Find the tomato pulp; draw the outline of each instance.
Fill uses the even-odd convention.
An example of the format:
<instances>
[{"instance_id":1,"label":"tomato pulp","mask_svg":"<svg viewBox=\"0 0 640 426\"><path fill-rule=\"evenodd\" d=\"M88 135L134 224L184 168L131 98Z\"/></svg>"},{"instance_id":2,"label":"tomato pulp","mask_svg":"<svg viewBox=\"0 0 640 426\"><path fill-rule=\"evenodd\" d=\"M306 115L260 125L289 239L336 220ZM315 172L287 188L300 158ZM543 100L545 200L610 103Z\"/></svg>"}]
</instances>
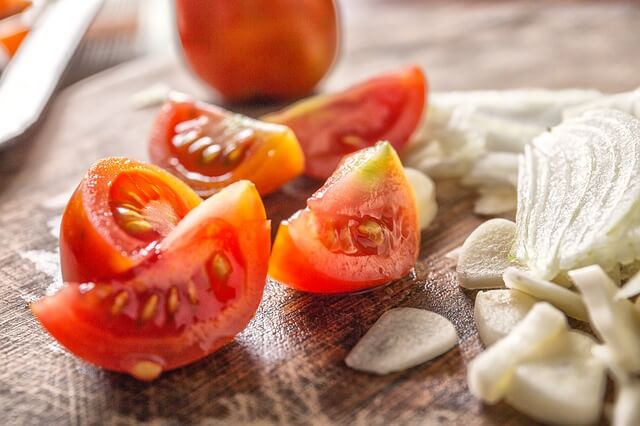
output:
<instances>
[{"instance_id":1,"label":"tomato pulp","mask_svg":"<svg viewBox=\"0 0 640 426\"><path fill-rule=\"evenodd\" d=\"M294 131L303 149L306 163L305 174L320 179L326 179L335 169L344 155L373 145L380 140L388 140L397 151L404 147L420 122L425 105L427 85L425 77L421 70L414 65L401 70L381 75L337 93L317 96L301 101L282 111L265 116L264 120L286 125Z\"/></svg>"},{"instance_id":2,"label":"tomato pulp","mask_svg":"<svg viewBox=\"0 0 640 426\"><path fill-rule=\"evenodd\" d=\"M288 98L302 96L308 93L328 71L336 56L338 41L338 29L336 8L333 0L259 0L239 1L217 0L198 1L192 0L176 0L176 10L178 29L186 61L200 78L229 100L243 100L256 97Z\"/></svg>"},{"instance_id":3,"label":"tomato pulp","mask_svg":"<svg viewBox=\"0 0 640 426\"><path fill-rule=\"evenodd\" d=\"M258 121L242 115L232 113L216 106L183 98L175 98L167 101L159 113L154 124L149 146L150 156L153 162L168 170L188 184L201 196L207 197L233 182L243 179L252 180L262 195L268 194L302 173L304 166L304 157L295 135L286 126Z\"/></svg>"},{"instance_id":4,"label":"tomato pulp","mask_svg":"<svg viewBox=\"0 0 640 426\"><path fill-rule=\"evenodd\" d=\"M270 227L261 199L254 185L247 181L236 182L202 203L195 193L176 178L154 167L124 159L107 159L93 166L72 198L63 218L63 230L74 228L80 237L66 240L61 252L62 258L73 259L63 271L64 287L57 293L31 304L33 313L54 338L73 353L86 361L110 370L126 372L141 380L154 380L161 372L188 364L213 352L229 341L246 326L258 307L265 284L270 247ZM98 268L103 256L121 267L113 268L114 263L105 262L99 275L80 262L89 262ZM83 239L92 238L93 246ZM131 246L137 255L127 251ZM91 223L94 216L102 219Z\"/></svg>"},{"instance_id":5,"label":"tomato pulp","mask_svg":"<svg viewBox=\"0 0 640 426\"><path fill-rule=\"evenodd\" d=\"M400 160L390 144L384 142L345 157L337 170L315 194L307 200L307 207L297 212L279 227L269 265L269 275L278 282L299 290L318 293L337 293L359 291L387 283L406 274L413 268L418 256L420 233L418 225L415 195L404 173Z\"/></svg>"}]
</instances>

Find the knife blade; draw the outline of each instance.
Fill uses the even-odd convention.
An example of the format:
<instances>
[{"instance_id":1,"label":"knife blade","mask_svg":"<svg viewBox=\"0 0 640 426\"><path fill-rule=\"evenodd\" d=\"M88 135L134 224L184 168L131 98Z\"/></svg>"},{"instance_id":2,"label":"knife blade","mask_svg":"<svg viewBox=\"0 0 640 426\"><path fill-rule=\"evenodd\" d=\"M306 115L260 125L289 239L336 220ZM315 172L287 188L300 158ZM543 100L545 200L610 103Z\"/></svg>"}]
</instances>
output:
<instances>
[{"instance_id":1,"label":"knife blade","mask_svg":"<svg viewBox=\"0 0 640 426\"><path fill-rule=\"evenodd\" d=\"M43 114L71 59L84 35L103 4L103 0L58 0L49 5L43 12L4 72L0 80L0 150L10 146L35 125Z\"/></svg>"}]
</instances>

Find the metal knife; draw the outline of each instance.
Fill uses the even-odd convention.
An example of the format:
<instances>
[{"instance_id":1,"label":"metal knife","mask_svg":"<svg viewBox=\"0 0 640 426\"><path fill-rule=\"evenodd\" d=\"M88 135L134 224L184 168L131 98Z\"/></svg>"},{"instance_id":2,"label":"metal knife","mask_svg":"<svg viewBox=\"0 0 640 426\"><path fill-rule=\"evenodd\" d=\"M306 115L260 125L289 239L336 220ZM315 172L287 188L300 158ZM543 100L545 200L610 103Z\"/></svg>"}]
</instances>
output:
<instances>
[{"instance_id":1,"label":"metal knife","mask_svg":"<svg viewBox=\"0 0 640 426\"><path fill-rule=\"evenodd\" d=\"M66 68L87 30L103 4L103 0L57 0L47 6L3 73L0 82L0 150L10 146L37 123L42 115L61 79Z\"/></svg>"}]
</instances>

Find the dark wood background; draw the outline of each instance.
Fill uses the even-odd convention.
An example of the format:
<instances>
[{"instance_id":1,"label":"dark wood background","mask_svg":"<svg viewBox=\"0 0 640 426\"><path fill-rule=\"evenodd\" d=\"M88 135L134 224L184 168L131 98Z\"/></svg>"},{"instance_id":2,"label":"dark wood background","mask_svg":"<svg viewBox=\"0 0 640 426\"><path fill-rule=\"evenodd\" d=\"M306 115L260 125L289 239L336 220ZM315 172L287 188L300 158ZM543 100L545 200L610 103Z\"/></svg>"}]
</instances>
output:
<instances>
[{"instance_id":1,"label":"dark wood background","mask_svg":"<svg viewBox=\"0 0 640 426\"><path fill-rule=\"evenodd\" d=\"M196 364L165 374L153 384L140 383L127 376L103 371L86 364L64 351L41 329L27 308L27 302L42 295L53 279L56 242L49 229L62 207L52 207L51 198L75 186L90 163L108 155L125 155L146 160L146 141L155 108L134 111L128 102L131 94L159 81L214 101L215 96L202 90L171 58L152 58L125 65L79 83L59 94L43 124L26 144L0 154L0 417L2 424L127 424L137 422L160 424L346 424L369 425L423 424L527 424L531 422L503 404L486 408L469 394L466 384L466 365L481 349L472 318L472 294L460 291L453 270L442 255L460 243L482 219L471 214L472 196L447 183L438 186L440 211L434 224L423 234L420 259L412 276L366 294L323 298L300 293L268 283L263 303L253 322L230 345ZM423 65L433 91L542 86L553 88L586 87L609 91L632 89L640 84L640 2L529 2L385 0L346 0L342 2L344 41L340 60L322 88L331 90L393 67L412 62ZM442 357L404 372L379 377L348 370L343 361L350 348L384 311L395 306L420 307L438 312L454 322L460 337L460 345ZM318 184L302 177L264 200L274 224L300 207ZM239 111L258 116L274 106L234 106ZM27 257L40 256L39 269Z\"/></svg>"}]
</instances>

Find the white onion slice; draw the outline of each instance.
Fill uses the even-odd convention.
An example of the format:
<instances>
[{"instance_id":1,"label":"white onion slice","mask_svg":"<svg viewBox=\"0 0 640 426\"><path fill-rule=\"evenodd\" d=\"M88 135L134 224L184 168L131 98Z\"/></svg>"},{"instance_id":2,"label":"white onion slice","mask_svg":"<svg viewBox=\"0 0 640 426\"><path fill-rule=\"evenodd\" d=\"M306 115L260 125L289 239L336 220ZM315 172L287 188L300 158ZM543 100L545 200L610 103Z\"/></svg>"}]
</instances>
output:
<instances>
[{"instance_id":1,"label":"white onion slice","mask_svg":"<svg viewBox=\"0 0 640 426\"><path fill-rule=\"evenodd\" d=\"M384 313L356 345L345 359L346 364L353 369L381 375L406 369L426 362L446 352L456 345L458 341L457 333L452 323L441 315L425 310L413 308L394 308Z\"/></svg>"},{"instance_id":2,"label":"white onion slice","mask_svg":"<svg viewBox=\"0 0 640 426\"><path fill-rule=\"evenodd\" d=\"M565 315L548 303L540 302L533 307L522 321L517 324L510 334L497 342L479 355L469 363L467 377L470 390L475 396L489 403L496 403L505 395L512 381L514 371L519 364L547 345L558 335L567 330L567 323Z\"/></svg>"},{"instance_id":3,"label":"white onion slice","mask_svg":"<svg viewBox=\"0 0 640 426\"><path fill-rule=\"evenodd\" d=\"M418 170L406 167L404 169L405 174L415 193L418 212L419 225L422 230L426 229L431 223L437 214L438 208L436 197L436 188L434 182L426 175Z\"/></svg>"},{"instance_id":4,"label":"white onion slice","mask_svg":"<svg viewBox=\"0 0 640 426\"><path fill-rule=\"evenodd\" d=\"M538 279L523 271L512 267L505 269L503 277L506 287L524 292L538 299L546 301L560 309L566 314L581 321L589 321L588 313L580 294L565 288L555 283L544 280Z\"/></svg>"},{"instance_id":5,"label":"white onion slice","mask_svg":"<svg viewBox=\"0 0 640 426\"><path fill-rule=\"evenodd\" d=\"M536 138L526 149L519 171L518 193L516 255L536 276L552 280L558 273L596 263L611 271L619 263L628 263L640 257L640 247L638 235L640 200L640 120L624 112L612 110L594 110L569 120Z\"/></svg>"},{"instance_id":6,"label":"white onion slice","mask_svg":"<svg viewBox=\"0 0 640 426\"><path fill-rule=\"evenodd\" d=\"M512 265L509 258L510 251L513 243L516 227L513 222L503 219L491 219L478 226L469 236L464 243L458 260L456 272L460 286L471 289L505 287L502 278L502 274L506 268Z\"/></svg>"},{"instance_id":7,"label":"white onion slice","mask_svg":"<svg viewBox=\"0 0 640 426\"><path fill-rule=\"evenodd\" d=\"M480 338L486 347L490 346L510 333L517 324L522 320L537 301L536 299L522 292L515 290L506 289L500 290L479 291L476 296L474 306L474 319Z\"/></svg>"},{"instance_id":8,"label":"white onion slice","mask_svg":"<svg viewBox=\"0 0 640 426\"><path fill-rule=\"evenodd\" d=\"M594 265L571 271L568 273L582 294L589 313L590 320L592 326L606 344L610 351L614 362L626 371L633 373L640 373L640 319L632 303L625 299L615 299L618 288L614 283L599 266Z\"/></svg>"},{"instance_id":9,"label":"white onion slice","mask_svg":"<svg viewBox=\"0 0 640 426\"><path fill-rule=\"evenodd\" d=\"M613 411L612 426L635 426L640 425L640 380L636 380L632 382L622 386L618 389Z\"/></svg>"},{"instance_id":10,"label":"white onion slice","mask_svg":"<svg viewBox=\"0 0 640 426\"><path fill-rule=\"evenodd\" d=\"M635 90L602 97L589 102L583 103L567 109L563 113L563 118L566 119L581 115L585 112L596 109L608 108L622 111L640 118L640 89Z\"/></svg>"},{"instance_id":11,"label":"white onion slice","mask_svg":"<svg viewBox=\"0 0 640 426\"><path fill-rule=\"evenodd\" d=\"M576 425L584 425L593 424L599 419L602 409L606 380L604 365L591 355L591 349L595 343L592 337L580 332L571 331L557 336L541 356L523 363L516 368L512 383L506 395L506 401L515 408L532 418L545 424Z\"/></svg>"}]
</instances>

